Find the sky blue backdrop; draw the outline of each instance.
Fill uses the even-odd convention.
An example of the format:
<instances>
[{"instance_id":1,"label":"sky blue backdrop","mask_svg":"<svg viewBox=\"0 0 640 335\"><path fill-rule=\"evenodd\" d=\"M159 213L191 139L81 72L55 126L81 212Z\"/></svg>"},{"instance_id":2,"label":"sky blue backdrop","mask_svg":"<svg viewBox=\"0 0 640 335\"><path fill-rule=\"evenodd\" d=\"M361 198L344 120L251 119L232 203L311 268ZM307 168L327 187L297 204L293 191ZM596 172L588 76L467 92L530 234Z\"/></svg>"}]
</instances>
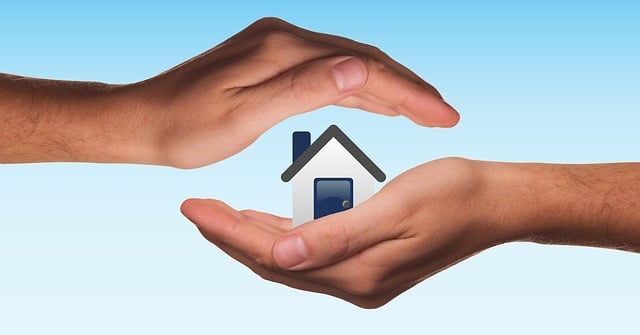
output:
<instances>
[{"instance_id":1,"label":"sky blue backdrop","mask_svg":"<svg viewBox=\"0 0 640 335\"><path fill-rule=\"evenodd\" d=\"M639 161L640 8L635 1L578 2L536 1L529 4L518 2L443 1L436 3L410 1L352 4L342 1L288 2L262 1L142 3L115 0L98 2L13 1L0 3L0 72L50 78L128 83L150 77L221 42L262 16L277 16L312 30L342 35L377 46L434 84L462 114L460 126L450 130L421 128L402 118L390 118L334 107L292 118L274 127L244 152L210 167L188 171L148 166L73 164L0 165L0 334L197 334L220 333L308 334L513 333L637 333L640 292L640 257L635 254L587 248L514 244L496 247L431 278L379 310L363 310L328 296L302 292L264 281L207 243L177 211L182 199L193 196L222 198L238 208L252 208L290 216L291 189L278 178L290 159L290 132L309 129L316 136L330 124L337 124L392 177L417 164L448 155L490 160L561 162Z\"/></svg>"}]
</instances>

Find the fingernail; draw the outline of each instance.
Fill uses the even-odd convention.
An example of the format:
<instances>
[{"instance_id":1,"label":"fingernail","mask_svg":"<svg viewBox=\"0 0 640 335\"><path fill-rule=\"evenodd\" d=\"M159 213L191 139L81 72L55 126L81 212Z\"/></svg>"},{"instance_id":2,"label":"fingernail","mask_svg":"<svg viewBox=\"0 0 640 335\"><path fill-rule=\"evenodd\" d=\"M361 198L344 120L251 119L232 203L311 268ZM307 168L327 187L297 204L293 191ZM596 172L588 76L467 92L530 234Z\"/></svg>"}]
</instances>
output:
<instances>
[{"instance_id":1,"label":"fingernail","mask_svg":"<svg viewBox=\"0 0 640 335\"><path fill-rule=\"evenodd\" d=\"M305 244L302 238L298 235L294 235L292 236L285 237L275 243L274 250L274 256L276 261L279 266L285 269L290 269L304 262L308 257L308 252Z\"/></svg>"},{"instance_id":2,"label":"fingernail","mask_svg":"<svg viewBox=\"0 0 640 335\"><path fill-rule=\"evenodd\" d=\"M332 70L332 74L337 87L339 91L347 91L357 89L363 86L367 78L367 69L364 63L359 59L351 57L335 65Z\"/></svg>"}]
</instances>

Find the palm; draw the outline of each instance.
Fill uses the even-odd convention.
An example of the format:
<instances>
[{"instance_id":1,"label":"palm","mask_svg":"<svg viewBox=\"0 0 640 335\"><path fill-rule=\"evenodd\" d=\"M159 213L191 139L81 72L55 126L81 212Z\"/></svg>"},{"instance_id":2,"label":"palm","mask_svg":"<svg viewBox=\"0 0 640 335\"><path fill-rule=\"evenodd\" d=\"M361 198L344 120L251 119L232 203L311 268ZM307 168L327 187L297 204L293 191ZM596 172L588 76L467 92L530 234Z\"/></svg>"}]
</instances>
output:
<instances>
[{"instance_id":1,"label":"palm","mask_svg":"<svg viewBox=\"0 0 640 335\"><path fill-rule=\"evenodd\" d=\"M213 200L189 200L182 206L183 213L192 220L207 239L266 279L300 289L330 294L364 307L377 307L435 273L477 252L494 244L473 220L468 220L464 215L470 213L460 209L468 208L468 194L475 192L475 184L468 161L450 159L428 163L408 171L397 177L369 200L353 209L327 216L292 229L290 219L250 210L237 211L221 202ZM297 234L303 236L309 258L299 266L285 270L274 246L288 237Z\"/></svg>"}]
</instances>

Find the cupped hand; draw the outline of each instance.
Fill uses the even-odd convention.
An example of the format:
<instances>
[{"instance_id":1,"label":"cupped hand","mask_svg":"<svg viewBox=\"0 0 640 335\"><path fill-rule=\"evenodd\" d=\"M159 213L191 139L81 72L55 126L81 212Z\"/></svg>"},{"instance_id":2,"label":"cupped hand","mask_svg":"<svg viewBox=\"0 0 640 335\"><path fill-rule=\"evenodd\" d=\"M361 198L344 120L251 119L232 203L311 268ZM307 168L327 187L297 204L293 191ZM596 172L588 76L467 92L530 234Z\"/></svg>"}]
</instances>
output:
<instances>
[{"instance_id":1,"label":"cupped hand","mask_svg":"<svg viewBox=\"0 0 640 335\"><path fill-rule=\"evenodd\" d=\"M216 47L172 69L146 81L134 85L140 98L140 106L148 106L152 111L147 121L159 124L156 136L159 154L154 163L184 168L192 168L207 165L232 155L246 147L271 126L291 116L332 104L360 109L384 115L404 115L420 125L428 126L451 127L458 122L459 114L444 101L435 88L376 48L344 38L307 31L278 19L269 18L260 20Z\"/></svg>"},{"instance_id":2,"label":"cupped hand","mask_svg":"<svg viewBox=\"0 0 640 335\"><path fill-rule=\"evenodd\" d=\"M498 211L497 198L485 186L484 163L454 158L448 158L424 164L402 174L387 184L381 191L357 207L291 228L291 220L250 210L236 211L220 201L191 199L184 202L181 209L184 215L196 225L205 238L264 278L299 289L323 293L338 297L365 308L378 307L430 276L480 251L515 237L490 219L497 216L487 214Z\"/></svg>"}]
</instances>

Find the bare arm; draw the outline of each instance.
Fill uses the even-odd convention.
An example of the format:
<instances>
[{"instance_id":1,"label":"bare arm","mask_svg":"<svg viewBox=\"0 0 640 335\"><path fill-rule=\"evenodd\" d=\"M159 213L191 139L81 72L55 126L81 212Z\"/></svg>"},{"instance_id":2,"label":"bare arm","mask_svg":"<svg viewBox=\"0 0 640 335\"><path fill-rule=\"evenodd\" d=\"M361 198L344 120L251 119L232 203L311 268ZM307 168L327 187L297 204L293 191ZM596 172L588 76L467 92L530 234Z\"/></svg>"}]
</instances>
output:
<instances>
[{"instance_id":1,"label":"bare arm","mask_svg":"<svg viewBox=\"0 0 640 335\"><path fill-rule=\"evenodd\" d=\"M107 85L102 83L58 81L20 77L0 73L0 163L11 163L57 161L116 162L132 162L151 163L157 158L153 156L152 140L154 127L142 108L142 104L136 101L136 93L132 86ZM147 127L139 126L146 123Z\"/></svg>"},{"instance_id":2,"label":"bare arm","mask_svg":"<svg viewBox=\"0 0 640 335\"><path fill-rule=\"evenodd\" d=\"M198 228L206 238L265 278L301 289L330 294L366 308L378 307L430 276L492 246L515 241L523 241L605 247L640 252L640 163L573 165L498 163L449 158L420 165L398 176L370 199L355 208L318 219L291 229L291 220L253 211L236 211L219 201L190 199L183 204L182 211Z\"/></svg>"},{"instance_id":3,"label":"bare arm","mask_svg":"<svg viewBox=\"0 0 640 335\"><path fill-rule=\"evenodd\" d=\"M502 208L503 214L502 224L506 226L515 224L521 239L542 243L568 244L612 248L640 253L640 163L630 163L575 165L531 164L499 164L493 163L489 169L500 188L512 196L508 203L513 208ZM514 185L511 190L506 190L510 185Z\"/></svg>"}]
</instances>

